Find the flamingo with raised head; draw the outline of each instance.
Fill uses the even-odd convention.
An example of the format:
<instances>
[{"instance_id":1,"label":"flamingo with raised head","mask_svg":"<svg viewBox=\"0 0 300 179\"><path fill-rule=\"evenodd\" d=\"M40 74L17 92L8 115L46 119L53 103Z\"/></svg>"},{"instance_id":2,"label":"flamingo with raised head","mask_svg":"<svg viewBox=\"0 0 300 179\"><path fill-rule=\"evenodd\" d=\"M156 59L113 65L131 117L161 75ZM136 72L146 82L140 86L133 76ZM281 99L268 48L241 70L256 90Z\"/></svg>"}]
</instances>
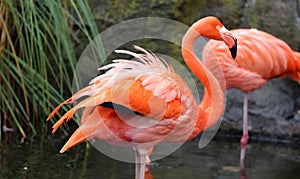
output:
<instances>
[{"instance_id":1,"label":"flamingo with raised head","mask_svg":"<svg viewBox=\"0 0 300 179\"><path fill-rule=\"evenodd\" d=\"M49 115L48 120L54 116L62 105L67 104L72 104L80 98L87 97L73 107L56 122L53 127L53 133L61 126L64 121L69 121L78 109L84 108L81 123L79 127L72 135L63 147L60 152L63 152L79 143L94 138L105 141L111 145L126 146L134 147L136 160L136 170L135 177L138 179L144 179L145 163L148 152L156 145L161 142L183 142L194 137L202 131L216 123L223 113L224 109L224 93L215 77L209 71L197 58L194 53L193 46L195 39L200 36L222 41L228 46L232 53L233 58L236 56L236 39L222 24L216 17L206 17L201 19L191 26L185 35L182 42L182 53L185 61L191 70L199 79L204 85L204 96L199 106L196 102L190 90L181 77L176 74L171 66L151 52L147 51L140 47L134 45L134 48L142 53L136 53L125 50L116 50L116 52L130 55L135 58L132 60L114 60L111 64L101 67L100 70L108 70L103 74L98 76L92 80L90 85L84 88L62 103Z\"/></svg>"},{"instance_id":2,"label":"flamingo with raised head","mask_svg":"<svg viewBox=\"0 0 300 179\"><path fill-rule=\"evenodd\" d=\"M237 48L238 53L235 61L231 60L231 54L227 52L227 48L224 44L214 40L210 40L203 49L202 54L203 62L212 73L222 84L227 84L222 86L223 90L234 88L238 89L244 92L243 121L243 134L240 141L241 145L241 151L240 156L241 168L244 168L244 161L246 153L246 146L249 138L248 133L248 93L260 88L266 84L268 80L277 77L282 77L287 76L300 83L300 53L294 51L283 41L277 38L272 35L262 31L254 29L238 29L229 31L232 33L238 38L239 42L238 49ZM221 65L222 71L215 70L215 59L217 59Z\"/></svg>"}]
</instances>

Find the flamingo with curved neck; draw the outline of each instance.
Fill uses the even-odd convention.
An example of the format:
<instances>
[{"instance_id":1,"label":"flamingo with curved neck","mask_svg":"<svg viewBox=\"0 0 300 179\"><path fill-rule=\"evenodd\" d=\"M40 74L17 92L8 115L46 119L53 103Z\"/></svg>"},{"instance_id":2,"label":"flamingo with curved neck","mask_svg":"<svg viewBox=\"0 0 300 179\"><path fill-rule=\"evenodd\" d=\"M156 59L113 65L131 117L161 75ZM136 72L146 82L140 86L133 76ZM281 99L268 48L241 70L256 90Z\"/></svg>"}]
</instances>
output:
<instances>
[{"instance_id":1,"label":"flamingo with curved neck","mask_svg":"<svg viewBox=\"0 0 300 179\"><path fill-rule=\"evenodd\" d=\"M147 154L154 146L161 142L183 142L194 137L200 132L211 126L217 121L224 111L224 94L218 82L206 67L197 58L194 53L193 46L195 39L201 35L209 38L224 41L231 51L234 58L236 54L236 40L234 36L229 33L217 18L213 17L206 17L195 23L188 31L184 37L182 43L182 53L185 61L191 70L205 86L204 96L200 105L197 104L190 90L181 77L176 74L171 66L154 54L145 50L140 47L135 46L135 48L143 53L139 54L124 50L115 51L133 56L136 60L116 60L111 64L102 67L100 70L107 70L107 72L93 79L90 85L77 92L70 98L63 102L50 113L48 120L54 116L62 105L67 104L72 104L80 98L87 97L80 102L61 117L53 127L53 133L61 126L64 121L69 121L78 109L84 108L81 124L60 151L63 152L79 143L94 138L105 141L111 145L126 146L130 146L134 148L136 155L136 179L144 179L145 165Z\"/></svg>"}]
</instances>

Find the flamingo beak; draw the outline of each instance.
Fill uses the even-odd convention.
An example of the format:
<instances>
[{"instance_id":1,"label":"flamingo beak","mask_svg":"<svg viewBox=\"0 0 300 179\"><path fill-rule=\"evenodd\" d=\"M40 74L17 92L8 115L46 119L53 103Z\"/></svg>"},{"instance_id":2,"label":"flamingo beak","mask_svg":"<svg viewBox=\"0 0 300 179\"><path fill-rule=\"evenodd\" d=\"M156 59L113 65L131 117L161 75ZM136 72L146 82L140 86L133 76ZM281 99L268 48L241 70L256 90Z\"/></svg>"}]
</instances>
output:
<instances>
[{"instance_id":1,"label":"flamingo beak","mask_svg":"<svg viewBox=\"0 0 300 179\"><path fill-rule=\"evenodd\" d=\"M225 43L228 47L231 53L232 58L235 59L237 55L237 41L236 37L232 34L223 26L220 31L221 35L222 38Z\"/></svg>"},{"instance_id":2,"label":"flamingo beak","mask_svg":"<svg viewBox=\"0 0 300 179\"><path fill-rule=\"evenodd\" d=\"M226 44L227 44L230 50L232 58L235 59L237 55L237 39L233 36L228 35L227 38L231 38L228 40L227 40ZM224 35L226 36L226 34Z\"/></svg>"}]
</instances>

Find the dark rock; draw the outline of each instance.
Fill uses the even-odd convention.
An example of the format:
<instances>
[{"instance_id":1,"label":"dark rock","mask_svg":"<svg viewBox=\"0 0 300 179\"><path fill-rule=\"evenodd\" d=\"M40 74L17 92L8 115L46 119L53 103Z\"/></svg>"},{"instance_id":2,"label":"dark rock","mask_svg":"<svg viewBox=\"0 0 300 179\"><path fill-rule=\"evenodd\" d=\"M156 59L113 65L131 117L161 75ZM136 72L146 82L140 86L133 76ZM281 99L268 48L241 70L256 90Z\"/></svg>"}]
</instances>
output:
<instances>
[{"instance_id":1,"label":"dark rock","mask_svg":"<svg viewBox=\"0 0 300 179\"><path fill-rule=\"evenodd\" d=\"M297 112L295 98L299 100L300 88L299 84L291 80L278 78L270 80L264 87L248 94L249 99L248 104L249 133L255 135L263 135L275 138L289 138L293 136L297 136L300 137L300 130L299 115ZM226 104L227 104L222 125L221 126L221 131L228 131L232 129L239 131L242 134L243 102L243 93L237 89L227 90L226 96L227 98ZM295 88L291 88L291 87L299 86Z\"/></svg>"}]
</instances>

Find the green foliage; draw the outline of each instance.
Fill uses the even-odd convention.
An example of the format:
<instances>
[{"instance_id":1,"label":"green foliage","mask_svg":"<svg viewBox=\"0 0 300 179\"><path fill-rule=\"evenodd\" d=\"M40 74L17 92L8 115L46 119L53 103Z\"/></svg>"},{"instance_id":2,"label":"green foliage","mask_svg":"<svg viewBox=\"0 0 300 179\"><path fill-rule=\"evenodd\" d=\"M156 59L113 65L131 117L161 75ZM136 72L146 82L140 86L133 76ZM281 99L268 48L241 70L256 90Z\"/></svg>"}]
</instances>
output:
<instances>
[{"instance_id":1,"label":"green foliage","mask_svg":"<svg viewBox=\"0 0 300 179\"><path fill-rule=\"evenodd\" d=\"M23 140L29 133L31 137L37 134L37 130L42 131L46 129L46 125L45 120L50 111L58 104L64 100L62 94L66 95L70 95L72 91L72 83L73 73L76 63L76 56L74 52L75 45L74 40L78 40L76 36L76 30L89 40L99 34L91 12L89 6L86 1L37 1L33 0L23 1L16 1L4 0L0 2L0 69L1 123L1 134L3 125L17 129L22 135Z\"/></svg>"}]
</instances>

